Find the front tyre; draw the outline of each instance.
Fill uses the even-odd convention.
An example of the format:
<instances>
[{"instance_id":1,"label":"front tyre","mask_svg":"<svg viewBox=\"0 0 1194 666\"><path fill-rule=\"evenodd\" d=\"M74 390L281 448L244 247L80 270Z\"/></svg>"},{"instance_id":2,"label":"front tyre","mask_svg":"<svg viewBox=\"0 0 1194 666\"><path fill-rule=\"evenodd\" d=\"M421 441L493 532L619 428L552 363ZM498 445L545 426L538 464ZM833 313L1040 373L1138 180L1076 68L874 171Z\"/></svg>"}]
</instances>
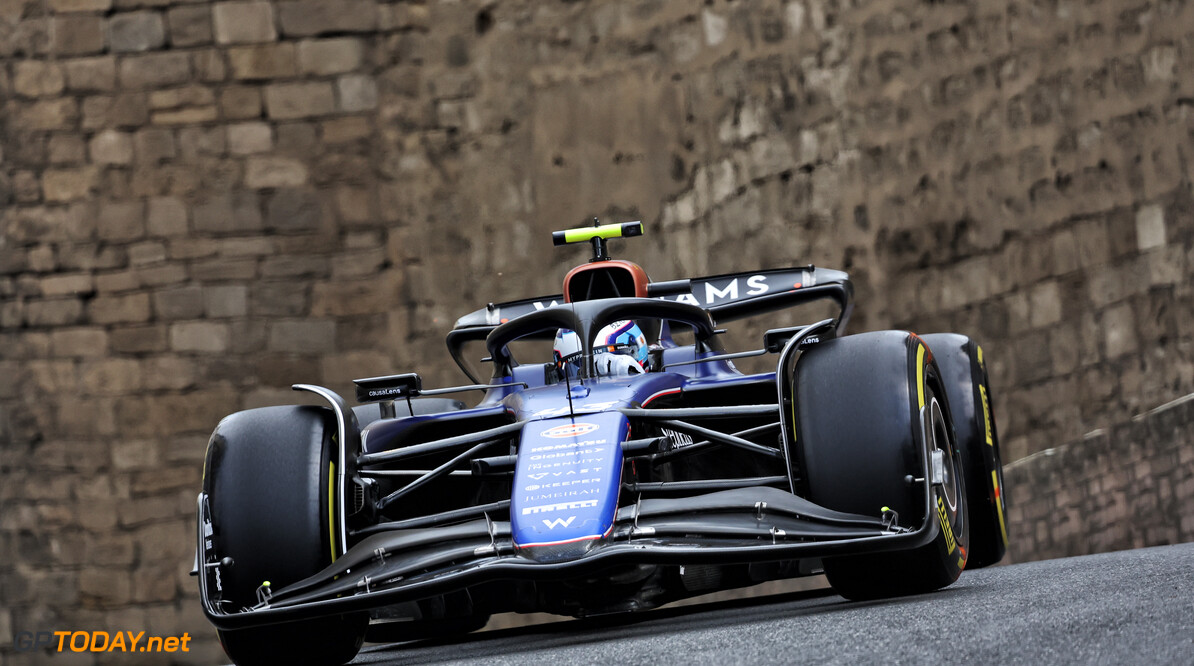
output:
<instances>
[{"instance_id":1,"label":"front tyre","mask_svg":"<svg viewBox=\"0 0 1194 666\"><path fill-rule=\"evenodd\" d=\"M204 488L209 503L215 553L234 562L226 571L220 604L227 610L238 610L256 605L256 590L267 580L275 590L319 572L334 560L337 545L329 507L334 497L335 419L329 410L320 407L288 406L249 410L226 417L212 434L205 461ZM342 664L352 659L361 647L369 615L359 613L217 633L228 656L240 666L263 664Z\"/></svg>"},{"instance_id":2,"label":"front tyre","mask_svg":"<svg viewBox=\"0 0 1194 666\"><path fill-rule=\"evenodd\" d=\"M352 660L361 648L369 621L367 614L357 613L282 624L230 631L218 630L218 636L225 653L239 666L275 664L294 664L304 666L338 666Z\"/></svg>"},{"instance_id":3,"label":"front tyre","mask_svg":"<svg viewBox=\"0 0 1194 666\"><path fill-rule=\"evenodd\" d=\"M907 332L887 331L846 336L810 347L799 359L794 376L798 451L810 501L838 511L878 516L886 509L897 511L900 526L907 527L928 519L937 523L934 541L912 550L824 559L824 569L831 586L845 598L859 600L928 592L954 583L965 566L969 542L965 484L960 454L949 415L949 406L936 363L924 340ZM944 464L942 483L933 486L930 515L924 516L924 482L907 482L906 477L922 478L926 459L936 449Z\"/></svg>"},{"instance_id":4,"label":"front tyre","mask_svg":"<svg viewBox=\"0 0 1194 666\"><path fill-rule=\"evenodd\" d=\"M951 409L966 478L970 523L970 546L968 568L979 568L998 563L1005 555L1008 544L1006 524L1006 497L997 432L988 377L981 347L968 337L956 334L944 333L924 336L924 340L934 352Z\"/></svg>"}]
</instances>

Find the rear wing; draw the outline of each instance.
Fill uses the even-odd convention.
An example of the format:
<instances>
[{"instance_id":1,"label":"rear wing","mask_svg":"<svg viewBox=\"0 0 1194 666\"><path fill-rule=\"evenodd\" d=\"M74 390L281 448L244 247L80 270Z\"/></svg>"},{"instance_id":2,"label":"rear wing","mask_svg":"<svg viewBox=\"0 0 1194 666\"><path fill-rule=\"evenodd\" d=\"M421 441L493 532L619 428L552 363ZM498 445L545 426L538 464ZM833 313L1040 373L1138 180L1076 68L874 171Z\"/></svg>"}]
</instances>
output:
<instances>
[{"instance_id":1,"label":"rear wing","mask_svg":"<svg viewBox=\"0 0 1194 666\"><path fill-rule=\"evenodd\" d=\"M834 300L840 309L836 327L839 336L843 333L853 309L853 286L846 272L810 266L799 268L776 269L652 283L647 284L647 296L700 306L708 311L717 324L826 299ZM497 304L492 303L460 318L447 336L447 346L455 361L473 381L479 381L468 369L462 355L464 344L485 339L492 330L501 324L528 313L565 303L563 295L552 295Z\"/></svg>"},{"instance_id":2,"label":"rear wing","mask_svg":"<svg viewBox=\"0 0 1194 666\"><path fill-rule=\"evenodd\" d=\"M846 272L810 266L800 268L777 269L654 283L648 284L648 295L698 305L708 310L716 322L720 323L812 302L827 299L835 301L840 309L837 326L839 334L843 332L853 308L853 286Z\"/></svg>"}]
</instances>

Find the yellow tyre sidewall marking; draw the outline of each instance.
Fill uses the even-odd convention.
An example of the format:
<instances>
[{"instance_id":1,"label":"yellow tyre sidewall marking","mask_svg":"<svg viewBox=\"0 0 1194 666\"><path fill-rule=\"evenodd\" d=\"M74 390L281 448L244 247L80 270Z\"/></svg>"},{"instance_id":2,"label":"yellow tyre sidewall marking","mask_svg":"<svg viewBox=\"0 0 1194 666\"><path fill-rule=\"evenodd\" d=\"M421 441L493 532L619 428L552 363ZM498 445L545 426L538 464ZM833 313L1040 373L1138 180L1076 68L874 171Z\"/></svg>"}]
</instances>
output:
<instances>
[{"instance_id":1,"label":"yellow tyre sidewall marking","mask_svg":"<svg viewBox=\"0 0 1194 666\"><path fill-rule=\"evenodd\" d=\"M925 405L924 378L924 365L925 345L917 343L917 360L916 364L917 370L917 385L919 409L923 409Z\"/></svg>"},{"instance_id":2,"label":"yellow tyre sidewall marking","mask_svg":"<svg viewBox=\"0 0 1194 666\"><path fill-rule=\"evenodd\" d=\"M988 395L985 386L980 384L979 388L981 397L984 419L985 438L987 445L994 447L994 442L991 424L991 419Z\"/></svg>"},{"instance_id":3,"label":"yellow tyre sidewall marking","mask_svg":"<svg viewBox=\"0 0 1194 666\"><path fill-rule=\"evenodd\" d=\"M937 513L941 527L946 539L947 550L947 554L952 554L957 547L957 542L949 522L947 513L943 499L939 495L937 498Z\"/></svg>"},{"instance_id":4,"label":"yellow tyre sidewall marking","mask_svg":"<svg viewBox=\"0 0 1194 666\"><path fill-rule=\"evenodd\" d=\"M943 499L938 494L937 499L937 513L942 531L945 536L948 556L958 549L957 541L950 524ZM925 405L925 379L924 375L926 346L922 343L917 344L917 385L919 409L923 409ZM965 556L960 553L957 563L959 568L964 568L966 560ZM924 437L928 437L927 431Z\"/></svg>"},{"instance_id":5,"label":"yellow tyre sidewall marking","mask_svg":"<svg viewBox=\"0 0 1194 666\"><path fill-rule=\"evenodd\" d=\"M329 530L331 554L332 563L336 560L337 556L335 538L334 502L335 494L335 465L334 461L329 461L328 509Z\"/></svg>"},{"instance_id":6,"label":"yellow tyre sidewall marking","mask_svg":"<svg viewBox=\"0 0 1194 666\"><path fill-rule=\"evenodd\" d=\"M1004 546L1008 545L1009 541L1004 513L1004 507L1003 490L1000 486L998 475L998 470L992 470L991 474L993 487L995 492L995 503ZM979 388L982 402L986 443L994 448L993 432L988 393L985 384L980 384ZM977 348L977 358L981 370L986 374L983 349L980 344Z\"/></svg>"},{"instance_id":7,"label":"yellow tyre sidewall marking","mask_svg":"<svg viewBox=\"0 0 1194 666\"><path fill-rule=\"evenodd\" d=\"M996 492L996 508L1003 541L1005 548L1009 542L1003 507L1004 505L1002 492L999 483L997 470L991 472L993 486Z\"/></svg>"}]
</instances>

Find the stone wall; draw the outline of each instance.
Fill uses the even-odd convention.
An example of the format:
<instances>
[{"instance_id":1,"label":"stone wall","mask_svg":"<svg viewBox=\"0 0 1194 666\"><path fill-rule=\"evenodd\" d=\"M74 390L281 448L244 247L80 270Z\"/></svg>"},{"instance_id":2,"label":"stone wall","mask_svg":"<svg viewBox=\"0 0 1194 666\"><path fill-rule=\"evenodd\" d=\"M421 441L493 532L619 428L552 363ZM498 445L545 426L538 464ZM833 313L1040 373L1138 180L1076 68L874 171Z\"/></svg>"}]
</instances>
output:
<instances>
[{"instance_id":1,"label":"stone wall","mask_svg":"<svg viewBox=\"0 0 1194 666\"><path fill-rule=\"evenodd\" d=\"M215 650L188 577L193 506L205 438L222 414L296 399L287 386L300 380L347 390L350 378L419 369L429 384L460 381L444 354L442 336L458 315L490 300L557 292L560 275L583 254L551 250L546 233L598 215L608 220L644 219L648 237L613 246L659 279L811 262L852 271L861 303L852 330L894 327L968 332L985 343L1006 460L1024 458L1194 391L1194 221L1188 160L1194 151L1194 10L1186 0L872 1L388 2L380 0L0 0L0 654L8 661L11 630L127 627L202 635L192 660L209 662ZM1016 488L1026 511L1038 488Z\"/></svg>"},{"instance_id":2,"label":"stone wall","mask_svg":"<svg viewBox=\"0 0 1194 666\"><path fill-rule=\"evenodd\" d=\"M1037 453L1005 466L1005 482L1009 491L1010 562L1061 557L1194 541L1194 393L1118 424L1086 434L1081 440Z\"/></svg>"}]
</instances>

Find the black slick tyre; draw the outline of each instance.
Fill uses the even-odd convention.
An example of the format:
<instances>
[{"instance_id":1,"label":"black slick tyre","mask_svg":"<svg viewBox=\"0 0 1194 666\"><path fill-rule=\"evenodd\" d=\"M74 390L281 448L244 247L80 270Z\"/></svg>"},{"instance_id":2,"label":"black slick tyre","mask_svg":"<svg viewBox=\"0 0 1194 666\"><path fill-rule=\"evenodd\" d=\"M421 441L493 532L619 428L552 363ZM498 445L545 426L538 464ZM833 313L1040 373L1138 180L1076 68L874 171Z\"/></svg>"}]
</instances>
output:
<instances>
[{"instance_id":1,"label":"black slick tyre","mask_svg":"<svg viewBox=\"0 0 1194 666\"><path fill-rule=\"evenodd\" d=\"M387 643L432 640L453 639L481 629L489 622L491 615L483 609L477 607L472 594L467 590L461 590L441 595L376 609L371 614L371 620L365 641L373 643Z\"/></svg>"},{"instance_id":2,"label":"black slick tyre","mask_svg":"<svg viewBox=\"0 0 1194 666\"><path fill-rule=\"evenodd\" d=\"M361 649L368 624L368 615L358 613L231 631L218 630L218 638L227 655L239 666L278 664L295 664L305 666L339 666L352 660Z\"/></svg>"},{"instance_id":3,"label":"black slick tyre","mask_svg":"<svg viewBox=\"0 0 1194 666\"><path fill-rule=\"evenodd\" d=\"M266 407L237 413L222 420L211 437L205 462L204 491L208 498L216 555L234 560L223 576L222 606L230 611L256 605L258 589L266 580L274 590L317 573L333 561L336 544L329 509L334 490L335 419L329 410L315 406ZM229 631L219 630L220 641L231 660L243 666L262 664L342 664L352 659L360 649L368 621L368 614L353 614Z\"/></svg>"},{"instance_id":4,"label":"black slick tyre","mask_svg":"<svg viewBox=\"0 0 1194 666\"><path fill-rule=\"evenodd\" d=\"M997 432L988 377L981 347L968 337L956 334L945 333L922 336L933 352L941 373L942 383L948 398L966 475L970 524L970 546L968 568L979 568L998 563L1006 553L1008 543L1006 525L1006 497Z\"/></svg>"},{"instance_id":5,"label":"black slick tyre","mask_svg":"<svg viewBox=\"0 0 1194 666\"><path fill-rule=\"evenodd\" d=\"M873 599L932 591L955 582L965 566L968 541L965 482L940 376L927 345L918 337L907 332L885 331L848 336L809 347L800 358L794 372L798 455L809 500L835 510L878 517L887 509L897 512L900 527L921 527L924 520L937 522L935 539L915 549L824 559L825 573L834 590L850 600ZM924 477L925 459L940 449L944 464L944 483L933 487L930 514L925 516L924 483L905 480Z\"/></svg>"}]
</instances>

